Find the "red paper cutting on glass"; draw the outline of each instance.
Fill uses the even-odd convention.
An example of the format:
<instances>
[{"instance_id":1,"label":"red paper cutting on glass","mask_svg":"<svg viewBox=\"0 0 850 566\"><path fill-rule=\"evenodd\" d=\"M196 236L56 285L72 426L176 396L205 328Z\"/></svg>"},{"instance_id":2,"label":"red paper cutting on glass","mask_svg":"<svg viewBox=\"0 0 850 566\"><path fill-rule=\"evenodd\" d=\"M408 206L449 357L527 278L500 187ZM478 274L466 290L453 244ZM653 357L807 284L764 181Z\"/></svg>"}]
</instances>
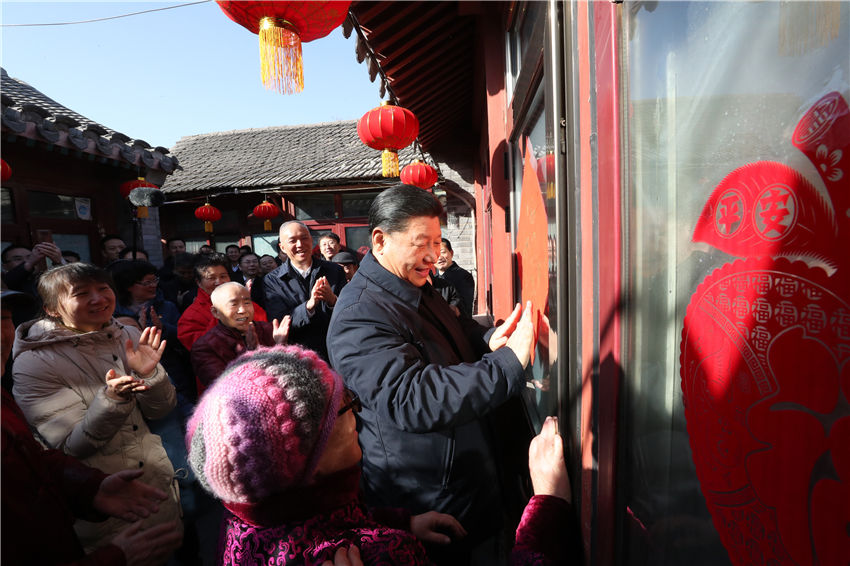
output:
<instances>
[{"instance_id":1,"label":"red paper cutting on glass","mask_svg":"<svg viewBox=\"0 0 850 566\"><path fill-rule=\"evenodd\" d=\"M517 236L517 267L522 289L523 307L526 301L531 301L533 307L532 320L536 321L535 331L539 334L542 329L536 328L542 323L538 313L545 313L549 289L548 256L548 221L545 206L532 155L533 151L530 141L528 141L524 161L522 188Z\"/></svg>"},{"instance_id":2,"label":"red paper cutting on glass","mask_svg":"<svg viewBox=\"0 0 850 566\"><path fill-rule=\"evenodd\" d=\"M803 115L793 134L792 143L814 163L826 191L823 195L808 178L786 165L773 162L755 162L732 171L713 191L694 230L694 239L745 259L727 263L705 278L692 297L685 316L681 347L681 379L689 437L701 489L716 528L734 564L850 565L850 334L850 173L847 153L850 148L850 110L840 94L833 92L820 99Z\"/></svg>"}]
</instances>

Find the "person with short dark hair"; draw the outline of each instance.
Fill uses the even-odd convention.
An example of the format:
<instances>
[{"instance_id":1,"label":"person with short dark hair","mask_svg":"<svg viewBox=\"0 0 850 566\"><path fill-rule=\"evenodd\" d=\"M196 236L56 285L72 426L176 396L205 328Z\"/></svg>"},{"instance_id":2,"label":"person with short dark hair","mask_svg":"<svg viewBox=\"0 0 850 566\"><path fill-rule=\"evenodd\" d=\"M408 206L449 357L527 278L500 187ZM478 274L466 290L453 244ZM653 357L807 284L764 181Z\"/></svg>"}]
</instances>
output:
<instances>
[{"instance_id":1,"label":"person with short dark hair","mask_svg":"<svg viewBox=\"0 0 850 566\"><path fill-rule=\"evenodd\" d=\"M104 266L120 258L120 252L127 247L123 239L119 235L113 234L106 234L100 241L102 260Z\"/></svg>"},{"instance_id":2,"label":"person with short dark hair","mask_svg":"<svg viewBox=\"0 0 850 566\"><path fill-rule=\"evenodd\" d=\"M198 286L198 292L195 300L183 313L178 322L178 338L190 353L195 341L216 325L216 321L211 312L212 305L210 295L215 288L231 280L228 260L220 256L203 257L195 264L195 276ZM254 320L268 321L265 310L258 305L254 305L255 311Z\"/></svg>"},{"instance_id":3,"label":"person with short dark hair","mask_svg":"<svg viewBox=\"0 0 850 566\"><path fill-rule=\"evenodd\" d=\"M327 261L332 261L333 256L340 252L341 247L340 238L336 233L329 232L322 235L319 239L318 245L319 247L319 251L323 259Z\"/></svg>"},{"instance_id":4,"label":"person with short dark hair","mask_svg":"<svg viewBox=\"0 0 850 566\"><path fill-rule=\"evenodd\" d=\"M260 265L259 258L254 252L245 252L240 258L239 263L241 278L241 282L249 291L253 301L261 306L265 307L264 276L260 270Z\"/></svg>"},{"instance_id":5,"label":"person with short dark hair","mask_svg":"<svg viewBox=\"0 0 850 566\"><path fill-rule=\"evenodd\" d=\"M346 282L345 274L339 265L312 256L313 240L308 228L300 221L288 221L280 227L280 246L287 256L287 262L264 277L266 306L270 317L280 319L289 314L292 318L289 342L302 345L318 352L327 360L326 339L330 318L339 293Z\"/></svg>"},{"instance_id":6,"label":"person with short dark hair","mask_svg":"<svg viewBox=\"0 0 850 566\"><path fill-rule=\"evenodd\" d=\"M455 288L460 296L462 302L459 306L462 313L467 316L471 317L473 313L473 307L475 287L475 283L472 275L453 261L454 254L451 243L447 238L441 238L440 254L435 265L436 267L436 277L442 279Z\"/></svg>"},{"instance_id":7,"label":"person with short dark hair","mask_svg":"<svg viewBox=\"0 0 850 566\"><path fill-rule=\"evenodd\" d=\"M229 268L232 280L237 280L240 275L239 268L239 259L242 253L239 246L234 244L229 244L225 250L225 254L229 262Z\"/></svg>"},{"instance_id":8,"label":"person with short dark hair","mask_svg":"<svg viewBox=\"0 0 850 566\"><path fill-rule=\"evenodd\" d=\"M276 257L269 254L265 254L259 258L261 274L265 275L275 269L279 266L278 260Z\"/></svg>"},{"instance_id":9,"label":"person with short dark hair","mask_svg":"<svg viewBox=\"0 0 850 566\"><path fill-rule=\"evenodd\" d=\"M42 242L35 245L31 251L26 247L12 245L3 250L2 256L4 269L2 280L10 289L23 292L35 298L35 302L30 306L15 312L15 322L19 324L38 316L41 311L41 302L37 287L39 277L46 268L47 264L46 259L50 259L52 266L58 266L66 263L59 247L51 242Z\"/></svg>"},{"instance_id":10,"label":"person with short dark hair","mask_svg":"<svg viewBox=\"0 0 850 566\"><path fill-rule=\"evenodd\" d=\"M205 256L210 256L216 254L215 249L211 246L207 244L205 244L200 246L198 250L198 254Z\"/></svg>"},{"instance_id":11,"label":"person with short dark hair","mask_svg":"<svg viewBox=\"0 0 850 566\"><path fill-rule=\"evenodd\" d=\"M81 258L80 254L72 250L62 250L62 256L65 260L66 264L67 263L81 262Z\"/></svg>"},{"instance_id":12,"label":"person with short dark hair","mask_svg":"<svg viewBox=\"0 0 850 566\"><path fill-rule=\"evenodd\" d=\"M504 324L488 331L467 317L457 317L428 281L440 252L442 204L431 194L413 186L397 185L381 192L374 200L369 213L372 249L362 261L357 274L339 295L329 327L327 344L332 366L342 375L348 388L360 397L364 407L359 426L365 499L368 504L405 507L415 513L432 508L455 516L470 533L464 541L455 541L446 549L428 549L436 563L469 563L474 554L488 564L499 563L498 544L507 489L501 490L500 471L511 462L499 459L500 449L490 427L501 418L502 406L526 389L525 371L535 344L530 303L523 311L518 304Z\"/></svg>"},{"instance_id":13,"label":"person with short dark hair","mask_svg":"<svg viewBox=\"0 0 850 566\"><path fill-rule=\"evenodd\" d=\"M19 265L23 264L29 257L32 253L30 248L13 244L4 248L0 257L2 260L2 267L4 272L10 271Z\"/></svg>"},{"instance_id":14,"label":"person with short dark hair","mask_svg":"<svg viewBox=\"0 0 850 566\"><path fill-rule=\"evenodd\" d=\"M166 247L169 253L169 257L173 257L178 254L186 252L186 243L184 239L177 237L173 238L169 238L166 242Z\"/></svg>"},{"instance_id":15,"label":"person with short dark hair","mask_svg":"<svg viewBox=\"0 0 850 566\"><path fill-rule=\"evenodd\" d=\"M132 247L127 247L122 250L119 254L119 259L124 260L149 262L149 255L146 250Z\"/></svg>"},{"instance_id":16,"label":"person with short dark hair","mask_svg":"<svg viewBox=\"0 0 850 566\"><path fill-rule=\"evenodd\" d=\"M249 253L253 253L253 248L249 245L246 244L239 247L240 253L242 255Z\"/></svg>"},{"instance_id":17,"label":"person with short dark hair","mask_svg":"<svg viewBox=\"0 0 850 566\"><path fill-rule=\"evenodd\" d=\"M160 275L160 288L164 298L175 304L180 312L184 312L193 301L197 293L198 286L195 277L195 264L202 256L189 253L179 253L171 258L173 267L171 272L172 276L170 279L164 279Z\"/></svg>"}]
</instances>

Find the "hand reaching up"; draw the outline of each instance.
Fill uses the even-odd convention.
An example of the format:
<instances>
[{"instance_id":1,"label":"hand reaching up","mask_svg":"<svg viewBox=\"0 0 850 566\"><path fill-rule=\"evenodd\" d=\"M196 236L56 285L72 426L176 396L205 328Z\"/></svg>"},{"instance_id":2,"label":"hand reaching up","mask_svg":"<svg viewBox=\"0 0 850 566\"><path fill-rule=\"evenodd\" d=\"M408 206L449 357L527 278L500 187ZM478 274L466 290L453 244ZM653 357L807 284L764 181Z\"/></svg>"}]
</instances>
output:
<instances>
[{"instance_id":1,"label":"hand reaching up","mask_svg":"<svg viewBox=\"0 0 850 566\"><path fill-rule=\"evenodd\" d=\"M273 327L273 337L276 344L286 344L287 342L291 324L291 315L287 315L283 317L282 322L279 323L277 319L273 319L272 323Z\"/></svg>"},{"instance_id":2,"label":"hand reaching up","mask_svg":"<svg viewBox=\"0 0 850 566\"><path fill-rule=\"evenodd\" d=\"M166 346L166 341L161 339L161 331L153 327L148 327L143 330L137 347L134 349L132 341L128 339L125 344L125 350L127 362L130 370L131 370L143 378L149 377L154 371L161 358Z\"/></svg>"},{"instance_id":3,"label":"hand reaching up","mask_svg":"<svg viewBox=\"0 0 850 566\"><path fill-rule=\"evenodd\" d=\"M529 470L535 495L553 495L571 502L571 494L569 477L564 458L562 439L557 430L557 417L549 417L545 420L540 433L532 439L529 448Z\"/></svg>"}]
</instances>

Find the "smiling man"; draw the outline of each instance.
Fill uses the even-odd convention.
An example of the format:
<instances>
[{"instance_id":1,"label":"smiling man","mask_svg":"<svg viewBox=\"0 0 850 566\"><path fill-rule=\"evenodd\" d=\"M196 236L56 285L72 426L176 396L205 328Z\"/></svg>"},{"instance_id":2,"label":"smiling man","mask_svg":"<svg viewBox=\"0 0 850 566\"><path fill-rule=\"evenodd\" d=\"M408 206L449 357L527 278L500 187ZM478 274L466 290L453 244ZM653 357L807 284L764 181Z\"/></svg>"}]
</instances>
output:
<instances>
[{"instance_id":1,"label":"smiling man","mask_svg":"<svg viewBox=\"0 0 850 566\"><path fill-rule=\"evenodd\" d=\"M433 509L456 516L470 534L464 541L455 541L445 549L428 549L436 564L498 564L498 535L506 490L500 490L498 450L490 421L499 407L525 390L524 372L534 345L530 308L520 318L519 304L502 327L487 330L465 316L458 318L428 280L440 253L442 204L431 194L415 187L399 184L378 194L369 212L372 249L361 262L358 273L342 291L333 313L328 336L328 349L333 367L342 375L347 387L360 397L363 407L360 417L359 439L363 453L362 480L367 505L403 507L416 514Z\"/></svg>"},{"instance_id":2,"label":"smiling man","mask_svg":"<svg viewBox=\"0 0 850 566\"><path fill-rule=\"evenodd\" d=\"M330 318L339 293L346 282L345 273L339 265L312 256L313 240L307 226L297 221L284 222L280 229L280 249L286 254L287 260L279 267L264 277L265 307L269 317L282 319L285 315L291 315L292 321L289 342L302 345L318 353L327 361L326 337Z\"/></svg>"},{"instance_id":3,"label":"smiling man","mask_svg":"<svg viewBox=\"0 0 850 566\"><path fill-rule=\"evenodd\" d=\"M254 321L254 306L248 289L241 284L234 282L227 282L215 288L210 295L212 315L218 322L215 326L195 342L191 352L191 362L200 386L199 394L214 381L231 361L244 352L262 346L268 347L286 343L290 325L290 317L284 317L280 325L276 319L271 323L260 321Z\"/></svg>"}]
</instances>

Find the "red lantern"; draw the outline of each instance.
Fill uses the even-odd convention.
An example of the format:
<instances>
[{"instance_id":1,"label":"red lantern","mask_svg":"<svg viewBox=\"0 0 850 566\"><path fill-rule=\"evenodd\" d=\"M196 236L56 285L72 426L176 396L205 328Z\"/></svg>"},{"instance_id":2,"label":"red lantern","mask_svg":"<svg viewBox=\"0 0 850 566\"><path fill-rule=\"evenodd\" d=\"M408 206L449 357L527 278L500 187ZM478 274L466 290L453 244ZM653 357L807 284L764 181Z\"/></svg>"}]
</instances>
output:
<instances>
[{"instance_id":1,"label":"red lantern","mask_svg":"<svg viewBox=\"0 0 850 566\"><path fill-rule=\"evenodd\" d=\"M221 211L207 202L204 205L196 209L194 213L195 217L204 222L204 230L209 233L213 232L212 222L219 221L222 217Z\"/></svg>"},{"instance_id":2,"label":"red lantern","mask_svg":"<svg viewBox=\"0 0 850 566\"><path fill-rule=\"evenodd\" d=\"M136 180L128 181L121 184L119 188L121 194L123 198L128 198L131 191L136 188L145 187L160 189L157 185L148 182L142 177L138 177ZM146 206L140 206L136 208L136 218L148 218L148 210Z\"/></svg>"},{"instance_id":3,"label":"red lantern","mask_svg":"<svg viewBox=\"0 0 850 566\"><path fill-rule=\"evenodd\" d=\"M341 24L347 15L350 1L218 1L219 6L229 18L259 36L262 80L265 87L285 94L298 93L303 90L303 72L301 50L301 43L324 37Z\"/></svg>"},{"instance_id":4,"label":"red lantern","mask_svg":"<svg viewBox=\"0 0 850 566\"><path fill-rule=\"evenodd\" d=\"M401 171L400 178L402 183L419 187L425 190L431 189L438 179L438 174L436 169L418 159L412 163L404 167Z\"/></svg>"},{"instance_id":5,"label":"red lantern","mask_svg":"<svg viewBox=\"0 0 850 566\"><path fill-rule=\"evenodd\" d=\"M254 216L264 219L264 231L272 231L272 223L271 219L277 217L281 212L279 208L274 204L265 199L262 203L256 206L253 211Z\"/></svg>"},{"instance_id":6,"label":"red lantern","mask_svg":"<svg viewBox=\"0 0 850 566\"><path fill-rule=\"evenodd\" d=\"M6 182L10 178L12 174L12 170L8 163L4 160L0 159L0 182Z\"/></svg>"},{"instance_id":7,"label":"red lantern","mask_svg":"<svg viewBox=\"0 0 850 566\"><path fill-rule=\"evenodd\" d=\"M418 137L419 127L419 122L413 113L406 109L386 102L364 114L358 122L358 134L363 143L374 149L383 150L382 157L382 176L387 177L395 177L399 176L397 150L409 145Z\"/></svg>"}]
</instances>

